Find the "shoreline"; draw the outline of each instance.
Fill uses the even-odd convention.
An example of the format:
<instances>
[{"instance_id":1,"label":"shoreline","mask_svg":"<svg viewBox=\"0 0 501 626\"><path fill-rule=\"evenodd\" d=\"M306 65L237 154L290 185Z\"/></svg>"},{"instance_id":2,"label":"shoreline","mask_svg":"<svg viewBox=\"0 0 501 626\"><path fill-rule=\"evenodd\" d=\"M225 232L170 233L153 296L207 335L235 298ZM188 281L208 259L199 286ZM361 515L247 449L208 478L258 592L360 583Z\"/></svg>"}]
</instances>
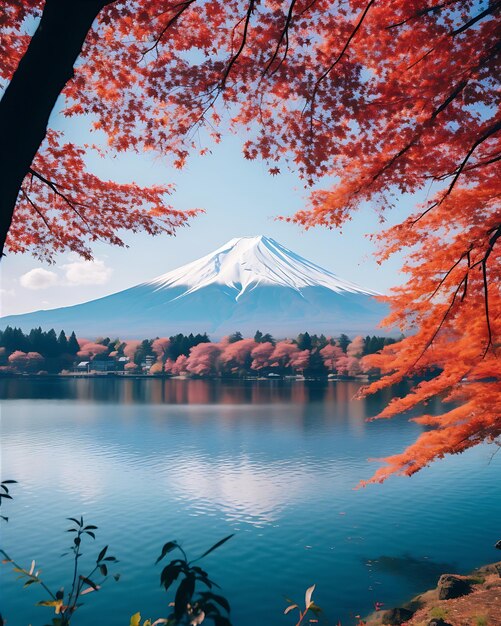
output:
<instances>
[{"instance_id":1,"label":"shoreline","mask_svg":"<svg viewBox=\"0 0 501 626\"><path fill-rule=\"evenodd\" d=\"M202 380L211 381L262 382L264 381L271 382L359 382L363 383L375 380L367 376L347 377L322 377L284 376L278 375L271 377L253 377L251 376L238 378L226 376L207 376L199 377L140 374L134 374L114 372L104 373L83 373L74 372L65 374L59 373L52 374L48 373L43 374L23 373L0 374L0 379L33 379L37 380L50 379L103 379L136 380L140 379L153 380L180 380L189 381Z\"/></svg>"},{"instance_id":2,"label":"shoreline","mask_svg":"<svg viewBox=\"0 0 501 626\"><path fill-rule=\"evenodd\" d=\"M501 560L475 569L467 575L445 573L440 576L437 586L415 596L409 601L397 607L376 611L367 616L363 622L364 626L400 625L404 626L501 626Z\"/></svg>"}]
</instances>

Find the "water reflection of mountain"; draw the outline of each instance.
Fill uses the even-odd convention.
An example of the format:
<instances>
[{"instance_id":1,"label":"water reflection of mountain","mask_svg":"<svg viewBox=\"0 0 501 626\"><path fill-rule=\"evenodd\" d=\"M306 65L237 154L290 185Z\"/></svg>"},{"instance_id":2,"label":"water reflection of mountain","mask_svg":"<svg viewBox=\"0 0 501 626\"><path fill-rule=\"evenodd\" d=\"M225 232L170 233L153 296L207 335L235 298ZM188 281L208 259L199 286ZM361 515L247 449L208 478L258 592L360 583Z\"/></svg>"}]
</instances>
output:
<instances>
[{"instance_id":1,"label":"water reflection of mountain","mask_svg":"<svg viewBox=\"0 0 501 626\"><path fill-rule=\"evenodd\" d=\"M282 595L303 592L306 584L318 583L319 603L337 610L328 623L348 622L354 606L361 613L369 612L377 599L392 607L430 585L415 582L430 579L454 556L460 571L468 571L492 558L492 545L497 538L500 503L494 496L499 484L499 464L488 462L492 453L486 445L440 461L412 478L398 478L370 488L354 490L359 480L369 477L376 466L366 459L394 454L414 440L422 428L406 418L367 422L389 398L382 395L353 401L358 385L352 382L316 384L305 383L130 380L23 379L0 381L2 397L2 474L17 479L12 518L2 534L2 543L18 546L23 563L40 554L46 571L59 571L65 516L80 514L99 526L99 538L110 545L121 561L125 575L118 586L106 590L101 607L91 602L86 608L89 621L98 623L103 611L110 616L107 626L121 626L138 607L155 607L158 595L158 569L152 567L161 543L174 538L196 553L232 532L238 533L229 547L210 556L212 572L232 599L232 613L238 626L268 623L270 611L255 612L272 598L276 599L275 616L283 611ZM34 623L29 611L37 598L29 603L9 576L2 585L6 613L18 616L18 623ZM409 563L414 575L406 576L405 566ZM109 606L122 607L110 613Z\"/></svg>"},{"instance_id":2,"label":"water reflection of mountain","mask_svg":"<svg viewBox=\"0 0 501 626\"><path fill-rule=\"evenodd\" d=\"M153 379L60 379L11 379L2 381L1 394L7 398L3 434L16 454L9 455L11 470L19 480L38 489L48 483L59 485L64 492L94 501L132 470L137 492L155 474L155 482L186 507L202 511L217 510L226 519L260 525L275 520L292 503L301 502L307 492L309 506L335 485L347 484L353 487L369 470L365 460L377 453L391 453L421 429L405 420L370 424L366 419L377 413L389 398L382 395L361 399L353 399L361 385L354 382L169 380ZM28 443L30 447L30 465L25 464L25 453L20 452ZM308 492L311 484L316 484L315 494ZM59 460L56 466L51 462L55 454ZM40 469L33 475L32 466Z\"/></svg>"}]
</instances>

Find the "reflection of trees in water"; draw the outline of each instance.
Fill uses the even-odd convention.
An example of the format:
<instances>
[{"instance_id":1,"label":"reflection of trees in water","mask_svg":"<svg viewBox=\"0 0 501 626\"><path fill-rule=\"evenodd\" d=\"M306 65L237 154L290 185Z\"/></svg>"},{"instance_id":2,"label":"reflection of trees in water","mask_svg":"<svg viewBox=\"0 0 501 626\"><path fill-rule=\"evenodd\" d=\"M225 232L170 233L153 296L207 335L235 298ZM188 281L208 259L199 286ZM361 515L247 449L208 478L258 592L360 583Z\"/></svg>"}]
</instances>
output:
<instances>
[{"instance_id":1,"label":"reflection of trees in water","mask_svg":"<svg viewBox=\"0 0 501 626\"><path fill-rule=\"evenodd\" d=\"M412 582L414 586L424 589L435 586L440 576L444 573L448 573L457 571L457 565L453 563L437 562L432 559L425 557L417 557L406 553L400 556L392 556L384 555L374 559L364 559L365 564L373 571L377 573L390 575L404 578Z\"/></svg>"},{"instance_id":2,"label":"reflection of trees in water","mask_svg":"<svg viewBox=\"0 0 501 626\"><path fill-rule=\"evenodd\" d=\"M403 395L407 389L407 385L400 385L391 390L386 389L368 398L355 399L361 385L356 381L294 381L272 380L254 381L191 379L115 378L69 378L58 378L0 379L0 394L2 398L75 400L88 402L127 404L206 405L292 405L296 407L318 404L325 408L317 413L305 412L302 418L296 411L295 419L302 420L306 428L312 420L328 423L343 422L348 423L355 434L362 434L367 428L366 419L377 414L388 402L393 395ZM426 408L430 413L438 413L442 407L438 399Z\"/></svg>"}]
</instances>

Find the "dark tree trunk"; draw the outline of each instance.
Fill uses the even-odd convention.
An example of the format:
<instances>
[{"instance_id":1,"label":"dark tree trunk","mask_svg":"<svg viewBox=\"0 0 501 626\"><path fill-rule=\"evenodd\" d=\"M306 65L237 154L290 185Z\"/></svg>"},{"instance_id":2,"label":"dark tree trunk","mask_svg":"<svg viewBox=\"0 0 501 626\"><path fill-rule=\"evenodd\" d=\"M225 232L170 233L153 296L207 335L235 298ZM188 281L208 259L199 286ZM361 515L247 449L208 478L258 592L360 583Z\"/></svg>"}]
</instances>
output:
<instances>
[{"instance_id":1,"label":"dark tree trunk","mask_svg":"<svg viewBox=\"0 0 501 626\"><path fill-rule=\"evenodd\" d=\"M73 76L73 67L80 53L86 36L99 12L109 1L103 0L46 0L40 23L0 103L0 252L3 257L5 241L11 222L18 194L22 183L40 146L46 135L48 121L57 99L67 83Z\"/></svg>"}]
</instances>

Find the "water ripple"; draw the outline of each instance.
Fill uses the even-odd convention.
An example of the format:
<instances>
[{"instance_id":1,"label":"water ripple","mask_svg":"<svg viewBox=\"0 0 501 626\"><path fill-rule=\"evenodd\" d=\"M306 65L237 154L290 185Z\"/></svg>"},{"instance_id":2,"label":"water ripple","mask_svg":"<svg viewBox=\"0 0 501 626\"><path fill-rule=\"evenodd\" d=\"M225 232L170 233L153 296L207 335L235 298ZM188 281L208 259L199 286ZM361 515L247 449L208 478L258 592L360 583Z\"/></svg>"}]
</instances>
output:
<instances>
[{"instance_id":1,"label":"water ripple","mask_svg":"<svg viewBox=\"0 0 501 626\"><path fill-rule=\"evenodd\" d=\"M39 558L50 582L59 587L62 549L68 542L65 517L82 514L99 527L96 545L85 550L87 559L104 543L120 558L121 582L89 600L83 623L99 619L99 611L106 611L108 626L122 626L137 609L150 616L164 615L166 599L157 586L159 569L152 566L163 542L175 538L194 557L222 537L235 531L233 540L208 557L206 566L233 602L235 626L289 623L282 616L284 595L301 598L307 585L317 583L317 602L327 608L332 621L370 610L375 599L392 605L419 591L448 562L463 571L496 558L491 545L498 539L500 462L489 463L490 449L481 447L437 463L412 479L397 478L383 485L356 491L353 487L374 470L366 459L396 452L414 439L420 427L402 420L368 425L363 419L379 410L381 398L354 405L352 385L320 388L258 387L190 385L112 385L81 386L55 381L52 389L15 387L15 398L5 402L2 415L2 476L19 480L9 511L11 522L5 526L1 543L25 564ZM0 569L5 591L4 611L25 623L42 619L27 599L40 599L30 591L23 595L12 575ZM414 570L413 576L406 575L405 563Z\"/></svg>"}]
</instances>

